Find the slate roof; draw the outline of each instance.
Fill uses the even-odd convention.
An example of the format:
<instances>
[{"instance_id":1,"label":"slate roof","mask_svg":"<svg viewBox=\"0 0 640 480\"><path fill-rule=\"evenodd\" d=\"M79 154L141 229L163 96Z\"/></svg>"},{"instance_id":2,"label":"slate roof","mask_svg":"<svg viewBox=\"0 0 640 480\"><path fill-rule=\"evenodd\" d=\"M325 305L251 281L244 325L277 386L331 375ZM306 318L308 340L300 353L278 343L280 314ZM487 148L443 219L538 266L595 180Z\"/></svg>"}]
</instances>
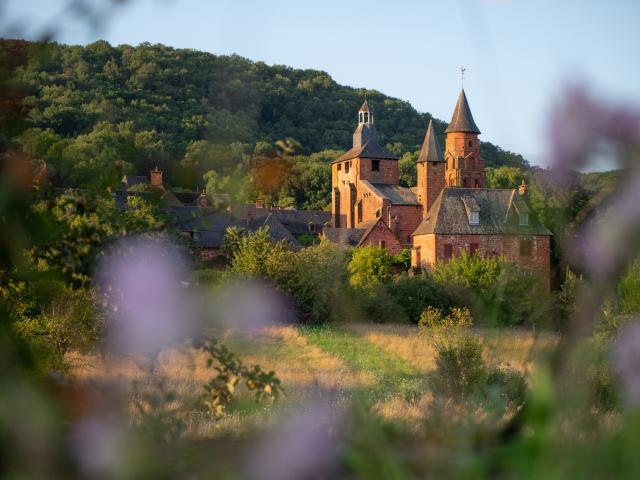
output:
<instances>
[{"instance_id":1,"label":"slate roof","mask_svg":"<svg viewBox=\"0 0 640 480\"><path fill-rule=\"evenodd\" d=\"M340 228L328 227L324 229L323 234L327 240L340 245L349 246L357 246L368 228L346 228L342 227Z\"/></svg>"},{"instance_id":2,"label":"slate roof","mask_svg":"<svg viewBox=\"0 0 640 480\"><path fill-rule=\"evenodd\" d=\"M125 175L121 180L121 184L123 189L127 189L135 185L142 184L146 184L150 182L146 176L134 175Z\"/></svg>"},{"instance_id":3,"label":"slate roof","mask_svg":"<svg viewBox=\"0 0 640 480\"><path fill-rule=\"evenodd\" d=\"M464 90L463 88L459 95L453 114L451 121L445 131L447 133L454 132L481 133L474 121Z\"/></svg>"},{"instance_id":4,"label":"slate roof","mask_svg":"<svg viewBox=\"0 0 640 480\"><path fill-rule=\"evenodd\" d=\"M194 246L204 248L218 248L222 246L227 228L234 226L244 228L250 231L255 231L264 226L268 226L270 235L275 241L285 240L295 247L300 247L299 243L287 229L271 213L259 218L255 218L248 224L246 220L237 218L227 211L209 208L187 206L170 208L168 211L173 223L180 232L195 233L191 237Z\"/></svg>"},{"instance_id":5,"label":"slate roof","mask_svg":"<svg viewBox=\"0 0 640 480\"><path fill-rule=\"evenodd\" d=\"M528 206L516 190L508 189L445 188L444 188L429 211L426 219L418 227L412 235L435 234L502 234L525 235L551 235L550 231L529 214L529 226L519 226L519 213L529 213ZM479 210L479 225L470 225L468 210Z\"/></svg>"},{"instance_id":6,"label":"slate roof","mask_svg":"<svg viewBox=\"0 0 640 480\"><path fill-rule=\"evenodd\" d=\"M302 247L296 239L286 227L270 212L266 217L254 219L249 223L248 228L251 231L255 231L262 227L267 226L269 227L269 233L272 239L276 241L285 240L293 246L296 247Z\"/></svg>"},{"instance_id":7,"label":"slate roof","mask_svg":"<svg viewBox=\"0 0 640 480\"><path fill-rule=\"evenodd\" d=\"M378 183L372 183L365 180L361 180L362 183L366 185L380 196L389 200L392 205L420 205L414 192L411 188L394 185Z\"/></svg>"},{"instance_id":8,"label":"slate roof","mask_svg":"<svg viewBox=\"0 0 640 480\"><path fill-rule=\"evenodd\" d=\"M432 120L430 119L425 138L417 162L440 162L444 161L440 145L436 138Z\"/></svg>"},{"instance_id":9,"label":"slate roof","mask_svg":"<svg viewBox=\"0 0 640 480\"><path fill-rule=\"evenodd\" d=\"M275 218L293 235L297 235L309 233L309 224L312 223L315 227L316 232L321 232L325 224L331 221L332 217L331 212L327 212L318 210L301 210L289 209L279 210L264 208L258 208L252 204L236 205L231 207L232 214L238 218L245 219L250 214L254 219L264 217L270 214Z\"/></svg>"}]
</instances>

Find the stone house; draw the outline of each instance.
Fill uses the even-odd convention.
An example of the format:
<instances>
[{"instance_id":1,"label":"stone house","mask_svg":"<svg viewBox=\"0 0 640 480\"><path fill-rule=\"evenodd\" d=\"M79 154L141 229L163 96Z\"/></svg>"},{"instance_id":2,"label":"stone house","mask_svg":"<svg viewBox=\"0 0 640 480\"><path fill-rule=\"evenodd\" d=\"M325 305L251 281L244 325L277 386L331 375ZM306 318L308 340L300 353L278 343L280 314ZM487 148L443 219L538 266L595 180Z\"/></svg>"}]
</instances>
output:
<instances>
[{"instance_id":1,"label":"stone house","mask_svg":"<svg viewBox=\"0 0 640 480\"><path fill-rule=\"evenodd\" d=\"M374 120L374 113L366 100L358 112L358 125L353 136L353 147L332 163L332 225L324 230L325 237L338 243L356 246L376 244L385 248L394 256L402 248L411 248L413 268L431 268L435 263L446 261L463 250L485 256L503 256L542 276L548 285L550 272L550 231L537 221L527 204L527 185L512 189L486 189L485 166L480 151L479 130L473 118L464 90L459 95L451 121L446 130L445 151L443 155L430 120L417 162L417 185L411 189L399 185L398 158L380 146Z\"/></svg>"}]
</instances>

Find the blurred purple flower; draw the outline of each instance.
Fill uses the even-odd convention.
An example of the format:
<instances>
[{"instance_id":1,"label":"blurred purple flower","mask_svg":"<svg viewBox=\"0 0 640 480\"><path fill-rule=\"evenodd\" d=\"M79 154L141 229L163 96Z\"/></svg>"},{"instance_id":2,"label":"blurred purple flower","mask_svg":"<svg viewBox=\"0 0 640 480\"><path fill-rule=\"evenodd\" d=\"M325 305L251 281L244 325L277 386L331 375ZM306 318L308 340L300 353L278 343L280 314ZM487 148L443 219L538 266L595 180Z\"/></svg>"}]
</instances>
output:
<instances>
[{"instance_id":1,"label":"blurred purple flower","mask_svg":"<svg viewBox=\"0 0 640 480\"><path fill-rule=\"evenodd\" d=\"M260 478L264 480L284 480L306 478L330 478L338 463L338 446L335 437L338 417L342 416L341 412L336 412L329 402L317 402L306 406L305 410L297 413L282 422L279 426L252 449L252 453L247 468L247 478Z\"/></svg>"},{"instance_id":2,"label":"blurred purple flower","mask_svg":"<svg viewBox=\"0 0 640 480\"><path fill-rule=\"evenodd\" d=\"M104 296L105 313L107 317L106 340L110 348L126 353L155 354L163 348L186 337L192 330L195 324L197 309L190 292L181 284L188 276L183 260L168 244L136 239L119 242L106 256L100 266L97 277L99 289Z\"/></svg>"},{"instance_id":3,"label":"blurred purple flower","mask_svg":"<svg viewBox=\"0 0 640 480\"><path fill-rule=\"evenodd\" d=\"M292 313L285 300L281 294L270 286L258 281L239 281L226 284L215 291L208 308L213 318L214 323L230 328L234 328L244 331L251 331L284 323L288 320Z\"/></svg>"},{"instance_id":4,"label":"blurred purple flower","mask_svg":"<svg viewBox=\"0 0 640 480\"><path fill-rule=\"evenodd\" d=\"M612 370L618 374L620 385L620 392L623 399L628 406L635 407L640 407L640 321L635 321L622 329L613 347L611 357Z\"/></svg>"},{"instance_id":5,"label":"blurred purple flower","mask_svg":"<svg viewBox=\"0 0 640 480\"><path fill-rule=\"evenodd\" d=\"M73 426L70 432L70 443L71 451L83 473L88 477L109 478L117 478L121 476L124 468L126 435L124 430L117 425L117 420L104 417L91 415L83 418Z\"/></svg>"},{"instance_id":6,"label":"blurred purple flower","mask_svg":"<svg viewBox=\"0 0 640 480\"><path fill-rule=\"evenodd\" d=\"M565 100L554 110L550 124L550 138L552 157L552 168L558 168L560 173L580 169L588 164L594 152L603 141L615 144L619 144L640 146L640 112L625 106L612 106L607 103L598 101L588 94L585 88L575 86L568 89ZM625 159L619 159L624 163Z\"/></svg>"}]
</instances>

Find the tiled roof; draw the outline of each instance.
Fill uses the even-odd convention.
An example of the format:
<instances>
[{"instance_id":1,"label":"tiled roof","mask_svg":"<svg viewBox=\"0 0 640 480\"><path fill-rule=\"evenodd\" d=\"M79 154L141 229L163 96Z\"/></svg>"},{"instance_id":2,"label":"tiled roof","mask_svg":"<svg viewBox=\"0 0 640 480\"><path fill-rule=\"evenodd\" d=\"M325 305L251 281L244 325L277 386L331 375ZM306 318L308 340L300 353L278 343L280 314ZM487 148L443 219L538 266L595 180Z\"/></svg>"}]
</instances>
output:
<instances>
[{"instance_id":1,"label":"tiled roof","mask_svg":"<svg viewBox=\"0 0 640 480\"><path fill-rule=\"evenodd\" d=\"M121 180L122 187L125 189L129 188L135 185L141 184L145 184L149 183L149 179L145 176L135 175L125 175Z\"/></svg>"},{"instance_id":2,"label":"tiled roof","mask_svg":"<svg viewBox=\"0 0 640 480\"><path fill-rule=\"evenodd\" d=\"M388 199L392 205L420 205L414 192L411 188L395 185L376 183L372 183L362 179L361 182L371 188L374 192L378 193L381 197Z\"/></svg>"},{"instance_id":3,"label":"tiled roof","mask_svg":"<svg viewBox=\"0 0 640 480\"><path fill-rule=\"evenodd\" d=\"M481 133L474 121L464 90L463 88L459 95L453 114L451 121L445 131L446 133L455 132Z\"/></svg>"},{"instance_id":4,"label":"tiled roof","mask_svg":"<svg viewBox=\"0 0 640 480\"><path fill-rule=\"evenodd\" d=\"M288 229L284 227L280 221L270 212L267 216L255 219L250 222L248 226L248 230L255 231L261 227L268 226L269 228L269 233L272 239L276 241L285 240L293 246L296 247L301 247L300 243L296 240Z\"/></svg>"},{"instance_id":5,"label":"tiled roof","mask_svg":"<svg viewBox=\"0 0 640 480\"><path fill-rule=\"evenodd\" d=\"M365 99L363 104L362 105L359 110L359 112L372 112L372 110L368 103L367 99Z\"/></svg>"},{"instance_id":6,"label":"tiled roof","mask_svg":"<svg viewBox=\"0 0 640 480\"><path fill-rule=\"evenodd\" d=\"M506 189L445 188L444 188L429 211L425 218L412 235L433 234L503 234L526 235L551 235L550 231L529 214L529 226L519 226L519 213L529 213L528 208L525 202L516 190ZM479 211L479 225L471 225L469 222L468 208Z\"/></svg>"},{"instance_id":7,"label":"tiled roof","mask_svg":"<svg viewBox=\"0 0 640 480\"><path fill-rule=\"evenodd\" d=\"M441 148L436 138L432 120L430 120L425 137L417 162L444 162Z\"/></svg>"}]
</instances>

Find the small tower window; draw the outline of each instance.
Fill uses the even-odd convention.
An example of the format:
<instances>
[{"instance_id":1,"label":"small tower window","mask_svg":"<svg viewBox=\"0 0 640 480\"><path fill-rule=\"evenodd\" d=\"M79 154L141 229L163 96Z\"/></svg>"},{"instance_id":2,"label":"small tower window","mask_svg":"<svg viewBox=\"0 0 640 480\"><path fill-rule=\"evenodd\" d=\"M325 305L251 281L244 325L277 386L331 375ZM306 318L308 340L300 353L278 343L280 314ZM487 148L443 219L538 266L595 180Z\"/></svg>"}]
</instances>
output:
<instances>
[{"instance_id":1,"label":"small tower window","mask_svg":"<svg viewBox=\"0 0 640 480\"><path fill-rule=\"evenodd\" d=\"M378 160L372 160L372 171L377 172L381 171L380 170L380 161Z\"/></svg>"},{"instance_id":2,"label":"small tower window","mask_svg":"<svg viewBox=\"0 0 640 480\"><path fill-rule=\"evenodd\" d=\"M469 147L472 147L473 146L473 142L470 140L468 143Z\"/></svg>"},{"instance_id":3,"label":"small tower window","mask_svg":"<svg viewBox=\"0 0 640 480\"><path fill-rule=\"evenodd\" d=\"M341 171L342 164L340 163L338 163L337 166L337 171Z\"/></svg>"},{"instance_id":4,"label":"small tower window","mask_svg":"<svg viewBox=\"0 0 640 480\"><path fill-rule=\"evenodd\" d=\"M350 162L345 162L345 173L349 173L349 166Z\"/></svg>"},{"instance_id":5,"label":"small tower window","mask_svg":"<svg viewBox=\"0 0 640 480\"><path fill-rule=\"evenodd\" d=\"M519 222L520 226L526 226L529 224L528 217L528 213L520 213L519 218Z\"/></svg>"}]
</instances>

